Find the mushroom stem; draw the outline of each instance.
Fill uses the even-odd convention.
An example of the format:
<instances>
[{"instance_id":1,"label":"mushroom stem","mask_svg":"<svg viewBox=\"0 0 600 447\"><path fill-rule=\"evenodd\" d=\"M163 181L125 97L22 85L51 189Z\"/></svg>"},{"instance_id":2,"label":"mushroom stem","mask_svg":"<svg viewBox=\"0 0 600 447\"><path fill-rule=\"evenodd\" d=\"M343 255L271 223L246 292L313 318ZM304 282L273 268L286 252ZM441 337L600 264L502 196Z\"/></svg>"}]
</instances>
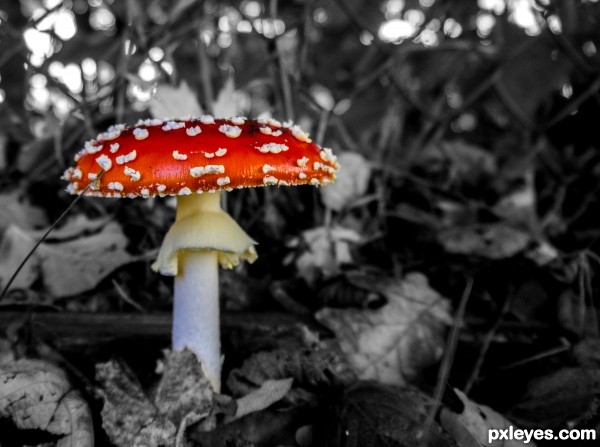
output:
<instances>
[{"instance_id":1,"label":"mushroom stem","mask_svg":"<svg viewBox=\"0 0 600 447\"><path fill-rule=\"evenodd\" d=\"M186 250L179 253L180 272L174 279L174 301L172 343L174 349L182 350L187 347L197 355L204 372L216 392L220 391L221 362L220 343L220 325L218 271L218 253L213 250L202 250L196 251Z\"/></svg>"},{"instance_id":2,"label":"mushroom stem","mask_svg":"<svg viewBox=\"0 0 600 447\"><path fill-rule=\"evenodd\" d=\"M174 302L172 344L174 349L188 348L196 354L208 379L216 392L220 392L221 376L220 327L218 267L218 251L210 249L186 249L179 252L179 271L174 280ZM210 194L182 196L178 197L176 221L198 213L221 212L220 201L221 192Z\"/></svg>"}]
</instances>

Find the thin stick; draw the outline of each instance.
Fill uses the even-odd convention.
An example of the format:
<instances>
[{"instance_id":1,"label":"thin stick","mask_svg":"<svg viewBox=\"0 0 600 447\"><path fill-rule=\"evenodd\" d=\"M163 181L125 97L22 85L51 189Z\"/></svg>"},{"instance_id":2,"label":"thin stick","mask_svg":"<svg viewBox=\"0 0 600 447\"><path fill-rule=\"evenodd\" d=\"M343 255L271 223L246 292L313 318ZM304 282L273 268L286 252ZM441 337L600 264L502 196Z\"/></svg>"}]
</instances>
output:
<instances>
[{"instance_id":1,"label":"thin stick","mask_svg":"<svg viewBox=\"0 0 600 447\"><path fill-rule=\"evenodd\" d=\"M436 414L440 408L443 395L446 387L446 383L451 370L456 349L467 305L473 286L473 279L469 278L465 288L458 308L455 317L455 321L448 339L445 352L438 374L438 379L433 398L434 405L430 412L424 427L424 436L420 445L427 446L429 441L429 434Z\"/></svg>"},{"instance_id":2,"label":"thin stick","mask_svg":"<svg viewBox=\"0 0 600 447\"><path fill-rule=\"evenodd\" d=\"M37 242L29 252L14 272L0 294L0 301L5 297L10 287L22 269L37 249L46 239L49 235L66 216L90 187L94 182L98 181L104 172L103 168L97 175L96 180L90 181L82 191L70 204L57 219Z\"/></svg>"}]
</instances>

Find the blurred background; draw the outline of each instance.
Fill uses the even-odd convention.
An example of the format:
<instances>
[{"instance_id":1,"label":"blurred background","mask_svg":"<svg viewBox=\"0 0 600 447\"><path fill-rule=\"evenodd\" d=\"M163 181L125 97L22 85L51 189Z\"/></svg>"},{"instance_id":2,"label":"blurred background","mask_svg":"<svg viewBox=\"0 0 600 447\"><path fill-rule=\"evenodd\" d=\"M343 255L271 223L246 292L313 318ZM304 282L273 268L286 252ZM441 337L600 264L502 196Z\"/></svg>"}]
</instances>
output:
<instances>
[{"instance_id":1,"label":"blurred background","mask_svg":"<svg viewBox=\"0 0 600 447\"><path fill-rule=\"evenodd\" d=\"M337 184L324 188L262 188L228 194L226 208L258 243L258 262L221 275L224 312L276 312L321 324L338 343L357 377L395 385L411 383L431 391L445 383L509 416L525 427L595 426L599 416L593 396L600 394L598 299L600 187L600 6L596 0L264 0L223 1L199 0L0 0L0 283L3 287L32 244L72 201L59 178L83 143L116 122L133 123L148 116L158 100L173 110L195 106L210 114L217 98L231 102L239 115L292 120L339 157L341 168ZM155 314L171 311L171 282L148 269L174 214L173 200L120 200L85 198L37 253L0 304L12 317L32 311ZM263 339L244 341L226 332L226 371L240 366L248 354L275 348ZM385 325L394 305L393 324L402 329L357 347L352 342ZM59 338L53 341L83 361L107 356L103 348L80 351ZM400 354L394 363L377 366L382 351ZM168 337L168 329L157 329L158 335ZM147 347L153 353L161 343Z\"/></svg>"}]
</instances>

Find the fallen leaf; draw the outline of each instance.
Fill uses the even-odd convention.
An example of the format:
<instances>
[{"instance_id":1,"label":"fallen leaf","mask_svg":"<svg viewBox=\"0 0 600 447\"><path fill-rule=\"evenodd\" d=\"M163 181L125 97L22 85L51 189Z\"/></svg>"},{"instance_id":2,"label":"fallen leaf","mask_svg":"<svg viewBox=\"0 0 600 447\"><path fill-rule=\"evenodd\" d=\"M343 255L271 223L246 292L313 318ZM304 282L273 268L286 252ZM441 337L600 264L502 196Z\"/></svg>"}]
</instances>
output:
<instances>
[{"instance_id":1,"label":"fallen leaf","mask_svg":"<svg viewBox=\"0 0 600 447\"><path fill-rule=\"evenodd\" d=\"M341 265L352 263L353 259L350 249L352 244L359 243L362 239L360 235L353 230L339 226L331 228L322 226L310 229L303 232L300 238L295 239L290 242L289 246L294 247L303 246L305 248L295 260L296 266L300 275L310 284L314 282L319 274L323 275L325 278L330 277L339 272Z\"/></svg>"},{"instance_id":2,"label":"fallen leaf","mask_svg":"<svg viewBox=\"0 0 600 447\"><path fill-rule=\"evenodd\" d=\"M204 375L196 356L190 351L186 349L182 351L165 351L165 358L163 362L163 375L158 385L154 402L150 401L133 375L115 361L96 365L96 378L103 385L99 392L105 400L101 414L104 428L112 443L119 447L133 445L148 447L163 446L185 446L185 432L188 426L209 416L214 405L214 393L210 384Z\"/></svg>"},{"instance_id":3,"label":"fallen leaf","mask_svg":"<svg viewBox=\"0 0 600 447\"><path fill-rule=\"evenodd\" d=\"M40 226L45 226L47 223L47 218L45 212L40 208L34 206L22 200L19 189L11 192L0 194L0 230L4 229L13 224L22 229L30 230Z\"/></svg>"},{"instance_id":4,"label":"fallen leaf","mask_svg":"<svg viewBox=\"0 0 600 447\"><path fill-rule=\"evenodd\" d=\"M379 290L387 300L387 304L378 309L342 309L326 308L319 311L316 315L317 320L334 332L342 350L360 378L367 380L372 379L388 384L404 384L440 358L444 347L444 333L446 328L452 321L449 301L430 287L426 276L416 273L410 273L402 280L391 280Z\"/></svg>"},{"instance_id":5,"label":"fallen leaf","mask_svg":"<svg viewBox=\"0 0 600 447\"><path fill-rule=\"evenodd\" d=\"M109 221L98 233L62 242L44 242L36 250L17 278L13 287L28 288L41 276L44 285L49 293L56 298L74 295L93 289L98 283L115 270L124 265L133 261L133 257L125 250L128 240L117 223ZM15 225L10 225L4 233L0 242L0 257L4 260L0 265L0 283L5 284L29 251L36 243L38 239ZM63 234L70 232L76 233L72 230L62 230Z\"/></svg>"},{"instance_id":6,"label":"fallen leaf","mask_svg":"<svg viewBox=\"0 0 600 447\"><path fill-rule=\"evenodd\" d=\"M77 391L73 390L64 372L59 368L47 362L38 360L21 359L0 365L0 417L10 417L18 429L41 430L57 435L62 435L58 442L58 447L77 446L93 446L94 442L92 419L87 403L80 396Z\"/></svg>"},{"instance_id":7,"label":"fallen leaf","mask_svg":"<svg viewBox=\"0 0 600 447\"><path fill-rule=\"evenodd\" d=\"M156 392L155 405L159 410L160 414L166 417L177 427L177 445L183 445L183 438L187 427L208 416L213 406L214 392L208 380L204 375L197 356L188 349L180 351L166 351L165 356L164 372Z\"/></svg>"},{"instance_id":8,"label":"fallen leaf","mask_svg":"<svg viewBox=\"0 0 600 447\"><path fill-rule=\"evenodd\" d=\"M595 367L591 368L577 367L564 367L556 371L530 381L526 394L519 404L510 411L511 418L522 425L534 427L562 428L566 426L574 427L597 416L600 403L598 396L600 392L600 371Z\"/></svg>"},{"instance_id":9,"label":"fallen leaf","mask_svg":"<svg viewBox=\"0 0 600 447\"><path fill-rule=\"evenodd\" d=\"M167 84L160 84L157 88L156 93L150 101L150 111L153 117L158 119L171 118L181 118L187 115L194 117L202 116L202 109L197 100L195 92L191 90L187 83L183 80L178 87L174 87Z\"/></svg>"},{"instance_id":10,"label":"fallen leaf","mask_svg":"<svg viewBox=\"0 0 600 447\"><path fill-rule=\"evenodd\" d=\"M260 388L238 399L237 400L237 409L235 415L231 418L226 419L227 422L244 416L253 412L260 411L267 408L273 404L281 400L290 390L294 379L291 378L276 380L268 380L263 383Z\"/></svg>"},{"instance_id":11,"label":"fallen leaf","mask_svg":"<svg viewBox=\"0 0 600 447\"><path fill-rule=\"evenodd\" d=\"M145 395L140 385L130 372L126 370L114 361L96 365L96 380L102 385L98 391L105 402L101 411L102 426L112 443L118 447L141 446L149 447L168 446L174 445L176 432L176 426L165 417L159 415L158 410Z\"/></svg>"},{"instance_id":12,"label":"fallen leaf","mask_svg":"<svg viewBox=\"0 0 600 447\"><path fill-rule=\"evenodd\" d=\"M92 416L89 407L77 391L73 390L64 396L48 429L51 433L55 433L54 427L60 427L61 431L66 434L57 443L56 447L81 447L94 445L94 436Z\"/></svg>"},{"instance_id":13,"label":"fallen leaf","mask_svg":"<svg viewBox=\"0 0 600 447\"><path fill-rule=\"evenodd\" d=\"M259 351L245 360L241 367L231 370L227 380L227 387L234 396L243 396L251 393L258 389L266 382L272 380L284 380L288 378L293 378L295 386L286 396L286 400L293 402L301 402L308 397L306 393L321 388L353 383L356 379L355 374L344 360L338 346L321 342L317 349L301 348L291 350L287 348L282 348L270 351Z\"/></svg>"},{"instance_id":14,"label":"fallen leaf","mask_svg":"<svg viewBox=\"0 0 600 447\"><path fill-rule=\"evenodd\" d=\"M447 431L454 435L459 447L465 445L470 439L460 430L465 427L468 432L478 443L474 445L489 445L499 447L508 447L531 446L535 447L536 444L532 441L527 442L514 439L497 439L490 442L488 436L491 429L501 430L508 429L511 425L515 429L517 429L516 425L494 410L487 406L478 404L468 399L460 390L454 390L464 405L464 410L459 415L448 409L444 408L440 417L443 428Z\"/></svg>"},{"instance_id":15,"label":"fallen leaf","mask_svg":"<svg viewBox=\"0 0 600 447\"><path fill-rule=\"evenodd\" d=\"M371 169L368 161L361 155L357 153L344 152L338 155L338 161L340 165L340 169L335 182L327 187L320 189L321 196L324 204L328 207L336 211L340 211L355 200L366 193L371 175Z\"/></svg>"},{"instance_id":16,"label":"fallen leaf","mask_svg":"<svg viewBox=\"0 0 600 447\"><path fill-rule=\"evenodd\" d=\"M448 253L480 256L490 259L503 259L511 257L517 254L525 249L531 241L531 237L528 233L501 223L494 224L484 224L476 226L456 227L441 231L438 235L438 239Z\"/></svg>"},{"instance_id":17,"label":"fallen leaf","mask_svg":"<svg viewBox=\"0 0 600 447\"><path fill-rule=\"evenodd\" d=\"M398 387L367 382L362 382L349 389L344 395L336 412L336 419L322 421L325 430L329 431L327 445L347 447L355 446L366 447L379 447L383 446L398 447L426 445L430 447L451 447L456 445L452 440L431 417L429 413L432 403L430 398L416 389ZM423 440L426 435L428 443L424 445ZM425 436L424 432L426 427L430 429Z\"/></svg>"},{"instance_id":18,"label":"fallen leaf","mask_svg":"<svg viewBox=\"0 0 600 447\"><path fill-rule=\"evenodd\" d=\"M438 175L441 172L445 173L445 177L450 184L463 183L472 184L476 183L479 179L488 177L494 174L497 170L497 166L495 156L491 153L475 145L470 144L462 140L444 141L435 145L430 145L420 152L418 162L427 172Z\"/></svg>"}]
</instances>

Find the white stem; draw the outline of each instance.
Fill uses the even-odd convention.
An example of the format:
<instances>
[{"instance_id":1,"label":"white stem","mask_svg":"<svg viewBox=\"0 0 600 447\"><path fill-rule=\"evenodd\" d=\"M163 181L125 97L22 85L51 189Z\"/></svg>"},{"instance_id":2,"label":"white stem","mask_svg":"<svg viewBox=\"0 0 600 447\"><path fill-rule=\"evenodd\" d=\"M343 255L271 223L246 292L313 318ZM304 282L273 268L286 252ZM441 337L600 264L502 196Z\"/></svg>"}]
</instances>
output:
<instances>
[{"instance_id":1,"label":"white stem","mask_svg":"<svg viewBox=\"0 0 600 447\"><path fill-rule=\"evenodd\" d=\"M216 251L210 250L186 251L179 255L180 273L175 277L174 286L174 302L172 344L174 349L182 350L186 347L195 353L200 361L205 374L217 392L220 391L221 364L218 271L218 255Z\"/></svg>"},{"instance_id":2,"label":"white stem","mask_svg":"<svg viewBox=\"0 0 600 447\"><path fill-rule=\"evenodd\" d=\"M218 270L218 251L209 249L193 249L179 251L179 271L174 280L174 301L172 343L174 349L180 350L187 347L196 354L202 366L204 373L216 392L220 392L221 374L220 324ZM202 195L184 196L178 198L177 219L181 219L193 213L220 210L220 193Z\"/></svg>"}]
</instances>

